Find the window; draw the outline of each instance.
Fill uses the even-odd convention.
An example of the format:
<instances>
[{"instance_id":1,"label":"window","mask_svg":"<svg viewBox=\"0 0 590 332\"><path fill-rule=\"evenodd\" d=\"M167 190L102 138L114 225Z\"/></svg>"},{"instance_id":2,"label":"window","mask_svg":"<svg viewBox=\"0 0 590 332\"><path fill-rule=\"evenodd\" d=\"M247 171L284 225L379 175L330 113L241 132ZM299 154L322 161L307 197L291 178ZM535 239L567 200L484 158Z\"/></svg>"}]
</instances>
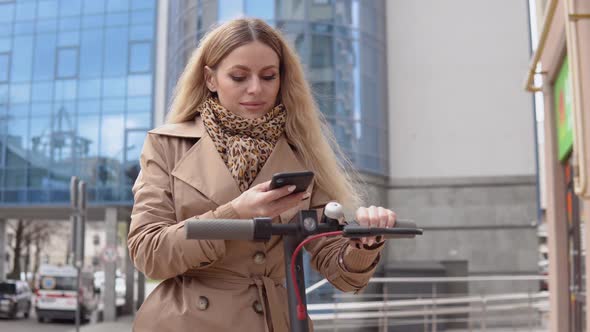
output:
<instances>
[{"instance_id":1,"label":"window","mask_svg":"<svg viewBox=\"0 0 590 332\"><path fill-rule=\"evenodd\" d=\"M151 94L152 80L151 75L130 75L128 77L127 92L128 96L136 96L147 95Z\"/></svg>"},{"instance_id":2,"label":"window","mask_svg":"<svg viewBox=\"0 0 590 332\"><path fill-rule=\"evenodd\" d=\"M67 48L57 48L57 69L56 78L73 78L77 76L78 72L78 47L69 47Z\"/></svg>"},{"instance_id":3,"label":"window","mask_svg":"<svg viewBox=\"0 0 590 332\"><path fill-rule=\"evenodd\" d=\"M144 73L149 72L151 68L152 58L152 47L151 42L136 42L131 44L130 48L129 63L129 73Z\"/></svg>"},{"instance_id":4,"label":"window","mask_svg":"<svg viewBox=\"0 0 590 332\"><path fill-rule=\"evenodd\" d=\"M333 63L333 45L331 36L317 35L312 35L311 64L311 68L320 68L331 67Z\"/></svg>"},{"instance_id":5,"label":"window","mask_svg":"<svg viewBox=\"0 0 590 332\"><path fill-rule=\"evenodd\" d=\"M9 76L10 58L10 53L0 53L0 82L5 82L9 80Z\"/></svg>"},{"instance_id":6,"label":"window","mask_svg":"<svg viewBox=\"0 0 590 332\"><path fill-rule=\"evenodd\" d=\"M48 1L39 1L38 6L38 18L55 18L57 15L57 8L58 6L56 0L50 0Z\"/></svg>"},{"instance_id":7,"label":"window","mask_svg":"<svg viewBox=\"0 0 590 332\"><path fill-rule=\"evenodd\" d=\"M105 36L105 48L103 72L103 76L108 77L121 77L127 74L128 46L128 42L127 38L128 34L128 27L119 27L117 28L107 28Z\"/></svg>"},{"instance_id":8,"label":"window","mask_svg":"<svg viewBox=\"0 0 590 332\"><path fill-rule=\"evenodd\" d=\"M12 55L10 63L11 67L10 76L11 81L29 81L31 77L33 49L33 36L16 36L14 39L14 43Z\"/></svg>"},{"instance_id":9,"label":"window","mask_svg":"<svg viewBox=\"0 0 590 332\"><path fill-rule=\"evenodd\" d=\"M252 16L266 20L273 20L275 17L275 0L246 0L246 15Z\"/></svg>"},{"instance_id":10,"label":"window","mask_svg":"<svg viewBox=\"0 0 590 332\"><path fill-rule=\"evenodd\" d=\"M13 18L14 10L14 4L4 3L0 0L0 22L11 22Z\"/></svg>"},{"instance_id":11,"label":"window","mask_svg":"<svg viewBox=\"0 0 590 332\"><path fill-rule=\"evenodd\" d=\"M57 38L55 34L41 34L36 36L34 51L34 78L37 80L49 80L53 79L55 74L54 70L55 62L55 53Z\"/></svg>"},{"instance_id":12,"label":"window","mask_svg":"<svg viewBox=\"0 0 590 332\"><path fill-rule=\"evenodd\" d=\"M243 16L244 14L243 1L227 0L219 0L218 5L218 20L222 22L222 21L226 21L232 19Z\"/></svg>"},{"instance_id":13,"label":"window","mask_svg":"<svg viewBox=\"0 0 590 332\"><path fill-rule=\"evenodd\" d=\"M80 77L85 78L93 78L100 77L102 72L103 52L103 31L99 30L84 30L82 33L81 47L80 52Z\"/></svg>"}]
</instances>

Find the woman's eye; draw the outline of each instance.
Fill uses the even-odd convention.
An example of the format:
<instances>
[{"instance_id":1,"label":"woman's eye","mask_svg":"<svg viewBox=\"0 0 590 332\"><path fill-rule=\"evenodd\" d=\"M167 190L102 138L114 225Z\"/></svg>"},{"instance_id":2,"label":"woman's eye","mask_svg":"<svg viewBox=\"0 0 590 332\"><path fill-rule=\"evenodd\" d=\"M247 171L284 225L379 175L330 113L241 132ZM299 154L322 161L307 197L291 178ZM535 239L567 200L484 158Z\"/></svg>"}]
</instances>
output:
<instances>
[{"instance_id":1,"label":"woman's eye","mask_svg":"<svg viewBox=\"0 0 590 332\"><path fill-rule=\"evenodd\" d=\"M230 75L230 76L233 81L240 82L244 81L247 78L244 76L236 76Z\"/></svg>"},{"instance_id":2,"label":"woman's eye","mask_svg":"<svg viewBox=\"0 0 590 332\"><path fill-rule=\"evenodd\" d=\"M272 75L268 76L262 76L262 79L270 81L270 80L274 80L276 77L276 75Z\"/></svg>"}]
</instances>

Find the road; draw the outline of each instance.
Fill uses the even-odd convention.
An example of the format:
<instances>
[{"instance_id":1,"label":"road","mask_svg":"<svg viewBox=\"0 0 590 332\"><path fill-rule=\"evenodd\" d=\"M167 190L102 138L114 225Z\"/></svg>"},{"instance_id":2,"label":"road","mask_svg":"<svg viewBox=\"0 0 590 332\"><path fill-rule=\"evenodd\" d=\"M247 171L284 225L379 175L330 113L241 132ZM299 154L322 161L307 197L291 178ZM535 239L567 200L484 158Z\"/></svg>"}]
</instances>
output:
<instances>
[{"instance_id":1,"label":"road","mask_svg":"<svg viewBox=\"0 0 590 332\"><path fill-rule=\"evenodd\" d=\"M32 332L36 331L51 332L60 332L69 331L75 329L75 325L73 322L65 320L56 320L49 323L38 323L33 309L29 318L25 319L22 315L15 319L0 318L0 331L13 332Z\"/></svg>"}]
</instances>

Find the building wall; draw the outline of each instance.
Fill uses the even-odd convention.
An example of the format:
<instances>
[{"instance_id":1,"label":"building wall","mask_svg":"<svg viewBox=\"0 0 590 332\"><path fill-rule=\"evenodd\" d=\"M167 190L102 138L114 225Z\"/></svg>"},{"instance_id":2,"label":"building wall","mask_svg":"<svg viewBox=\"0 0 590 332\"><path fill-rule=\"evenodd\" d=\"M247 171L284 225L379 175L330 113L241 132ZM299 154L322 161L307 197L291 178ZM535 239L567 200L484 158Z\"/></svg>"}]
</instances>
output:
<instances>
[{"instance_id":1,"label":"building wall","mask_svg":"<svg viewBox=\"0 0 590 332\"><path fill-rule=\"evenodd\" d=\"M390 175L393 179L530 175L534 174L534 144L531 96L522 89L523 73L527 73L530 55L527 1L480 1L458 0L452 1L418 0L387 2L390 115Z\"/></svg>"},{"instance_id":2,"label":"building wall","mask_svg":"<svg viewBox=\"0 0 590 332\"><path fill-rule=\"evenodd\" d=\"M458 0L453 1L417 0L417 1L387 1L390 150L390 179L389 206L397 211L400 217L414 220L426 230L424 236L390 245L388 263L411 260L426 261L467 260L469 274L504 274L537 273L536 200L532 97L522 90L522 81L530 59L530 49L527 1L498 0L480 1Z\"/></svg>"}]
</instances>

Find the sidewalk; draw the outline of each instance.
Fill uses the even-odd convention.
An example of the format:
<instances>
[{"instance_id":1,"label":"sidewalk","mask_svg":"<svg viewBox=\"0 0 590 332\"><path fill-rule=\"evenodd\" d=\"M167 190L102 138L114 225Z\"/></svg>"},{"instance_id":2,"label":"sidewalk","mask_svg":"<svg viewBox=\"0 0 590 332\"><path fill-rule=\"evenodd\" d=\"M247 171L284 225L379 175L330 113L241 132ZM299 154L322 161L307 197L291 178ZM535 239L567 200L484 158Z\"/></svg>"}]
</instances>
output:
<instances>
[{"instance_id":1,"label":"sidewalk","mask_svg":"<svg viewBox=\"0 0 590 332\"><path fill-rule=\"evenodd\" d=\"M130 315L125 315L117 318L117 321L113 322L103 322L92 324L87 324L80 327L80 332L127 332L131 331L134 316ZM75 332L75 328L68 331L71 332Z\"/></svg>"}]
</instances>

